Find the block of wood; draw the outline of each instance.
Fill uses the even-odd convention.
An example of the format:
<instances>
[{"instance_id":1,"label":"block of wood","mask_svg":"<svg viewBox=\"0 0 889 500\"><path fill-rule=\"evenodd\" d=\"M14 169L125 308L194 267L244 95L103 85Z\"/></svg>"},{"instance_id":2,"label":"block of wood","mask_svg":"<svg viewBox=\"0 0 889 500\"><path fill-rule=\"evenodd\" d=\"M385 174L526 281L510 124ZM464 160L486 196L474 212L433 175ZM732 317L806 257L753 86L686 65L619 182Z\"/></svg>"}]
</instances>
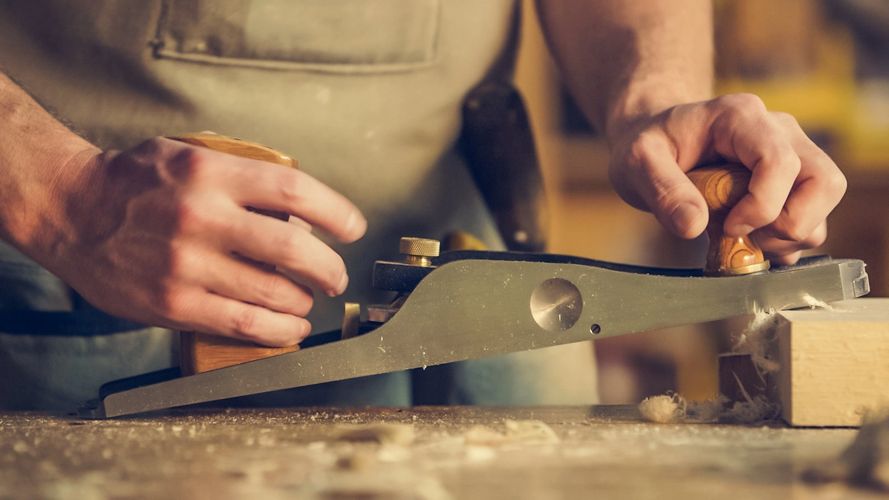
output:
<instances>
[{"instance_id":1,"label":"block of wood","mask_svg":"<svg viewBox=\"0 0 889 500\"><path fill-rule=\"evenodd\" d=\"M779 370L774 377L783 418L793 426L839 427L860 425L864 413L889 406L889 298L864 298L834 303L831 309L798 310L781 312L776 325L775 337Z\"/></svg>"}]
</instances>

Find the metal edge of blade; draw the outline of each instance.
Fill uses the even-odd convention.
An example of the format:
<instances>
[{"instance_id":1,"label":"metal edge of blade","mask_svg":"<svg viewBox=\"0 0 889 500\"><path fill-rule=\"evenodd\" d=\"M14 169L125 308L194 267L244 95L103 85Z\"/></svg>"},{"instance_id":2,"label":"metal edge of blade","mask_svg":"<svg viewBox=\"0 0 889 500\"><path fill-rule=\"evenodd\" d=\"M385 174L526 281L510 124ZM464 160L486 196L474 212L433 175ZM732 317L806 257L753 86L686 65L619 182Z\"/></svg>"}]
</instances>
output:
<instances>
[{"instance_id":1,"label":"metal edge of blade","mask_svg":"<svg viewBox=\"0 0 889 500\"><path fill-rule=\"evenodd\" d=\"M862 260L852 259L844 259L839 262L840 266L841 279L843 286L843 294L846 299L858 298L870 294L869 278L866 272L866 264Z\"/></svg>"}]
</instances>

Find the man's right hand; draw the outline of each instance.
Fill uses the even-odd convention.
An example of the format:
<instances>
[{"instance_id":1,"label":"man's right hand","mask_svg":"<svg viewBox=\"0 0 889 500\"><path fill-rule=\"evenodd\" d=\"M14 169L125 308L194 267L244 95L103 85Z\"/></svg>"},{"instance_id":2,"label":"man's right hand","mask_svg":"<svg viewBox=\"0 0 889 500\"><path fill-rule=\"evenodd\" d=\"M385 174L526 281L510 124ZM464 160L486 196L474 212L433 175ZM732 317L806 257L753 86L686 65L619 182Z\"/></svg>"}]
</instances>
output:
<instances>
[{"instance_id":1,"label":"man's right hand","mask_svg":"<svg viewBox=\"0 0 889 500\"><path fill-rule=\"evenodd\" d=\"M352 202L302 171L234 156L157 137L125 152L85 153L77 156L57 175L49 207L44 207L48 222L41 235L40 261L96 306L112 314L142 322L233 337L272 346L293 345L307 336L311 327L305 317L313 305L312 287L332 296L342 294L349 280L342 258L304 225L285 222L247 211L246 207L286 212L346 243L360 239L366 230L366 220ZM264 268L256 262L273 264L301 283Z\"/></svg>"}]
</instances>

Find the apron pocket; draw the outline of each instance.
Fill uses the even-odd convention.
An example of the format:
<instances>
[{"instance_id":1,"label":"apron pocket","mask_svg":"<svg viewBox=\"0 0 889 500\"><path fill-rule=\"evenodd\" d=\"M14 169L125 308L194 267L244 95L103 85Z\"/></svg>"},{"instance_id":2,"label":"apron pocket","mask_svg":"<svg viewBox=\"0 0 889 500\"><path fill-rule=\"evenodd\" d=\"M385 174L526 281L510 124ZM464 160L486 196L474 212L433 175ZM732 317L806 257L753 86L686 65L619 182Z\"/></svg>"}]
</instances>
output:
<instances>
[{"instance_id":1,"label":"apron pocket","mask_svg":"<svg viewBox=\"0 0 889 500\"><path fill-rule=\"evenodd\" d=\"M326 72L371 73L403 71L431 65L436 59L440 0L165 0L154 43L155 57L187 60L196 62L287 70L306 70Z\"/></svg>"}]
</instances>

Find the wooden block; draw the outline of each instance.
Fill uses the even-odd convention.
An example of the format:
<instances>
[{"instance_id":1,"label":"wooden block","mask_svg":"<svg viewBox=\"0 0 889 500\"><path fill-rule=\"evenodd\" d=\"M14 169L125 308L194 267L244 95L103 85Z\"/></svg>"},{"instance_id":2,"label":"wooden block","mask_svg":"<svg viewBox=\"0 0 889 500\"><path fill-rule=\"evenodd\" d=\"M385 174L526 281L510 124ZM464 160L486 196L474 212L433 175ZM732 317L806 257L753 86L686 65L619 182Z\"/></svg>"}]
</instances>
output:
<instances>
[{"instance_id":1,"label":"wooden block","mask_svg":"<svg viewBox=\"0 0 889 500\"><path fill-rule=\"evenodd\" d=\"M889 406L889 298L865 298L835 303L832 310L819 309L780 312L775 334L777 357L780 367L774 378L783 418L792 426L860 426L863 411Z\"/></svg>"},{"instance_id":2,"label":"wooden block","mask_svg":"<svg viewBox=\"0 0 889 500\"><path fill-rule=\"evenodd\" d=\"M299 346L283 347L267 347L225 337L194 332L181 332L180 337L180 367L184 375L191 375L281 354L296 351Z\"/></svg>"}]
</instances>

